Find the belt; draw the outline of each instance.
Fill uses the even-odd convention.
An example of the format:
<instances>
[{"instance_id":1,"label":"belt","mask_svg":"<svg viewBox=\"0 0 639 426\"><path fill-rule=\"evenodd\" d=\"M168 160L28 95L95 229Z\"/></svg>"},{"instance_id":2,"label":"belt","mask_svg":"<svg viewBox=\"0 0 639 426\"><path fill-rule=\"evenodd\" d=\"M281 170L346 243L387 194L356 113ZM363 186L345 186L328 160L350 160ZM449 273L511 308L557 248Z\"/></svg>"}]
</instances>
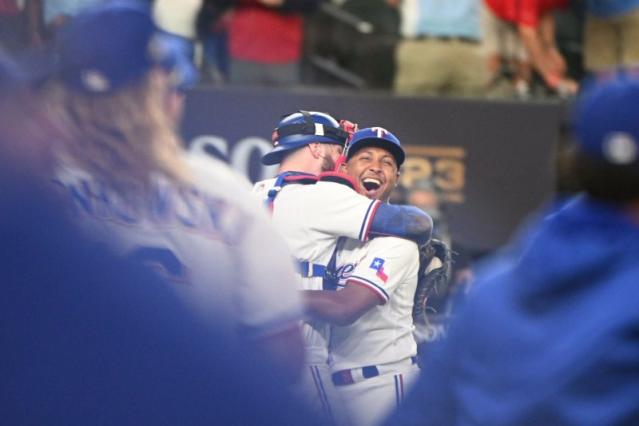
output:
<instances>
[{"instance_id":1,"label":"belt","mask_svg":"<svg viewBox=\"0 0 639 426\"><path fill-rule=\"evenodd\" d=\"M340 370L331 375L334 386L343 386L357 383L366 379L386 374L390 372L396 372L398 368L413 365L417 363L417 356L412 357L393 363L378 365L372 365L359 368Z\"/></svg>"},{"instance_id":2,"label":"belt","mask_svg":"<svg viewBox=\"0 0 639 426\"><path fill-rule=\"evenodd\" d=\"M475 44L479 44L480 42L479 40L474 38L463 36L438 36L422 34L414 37L413 40L431 40L442 41L446 42L457 41L462 43Z\"/></svg>"}]
</instances>

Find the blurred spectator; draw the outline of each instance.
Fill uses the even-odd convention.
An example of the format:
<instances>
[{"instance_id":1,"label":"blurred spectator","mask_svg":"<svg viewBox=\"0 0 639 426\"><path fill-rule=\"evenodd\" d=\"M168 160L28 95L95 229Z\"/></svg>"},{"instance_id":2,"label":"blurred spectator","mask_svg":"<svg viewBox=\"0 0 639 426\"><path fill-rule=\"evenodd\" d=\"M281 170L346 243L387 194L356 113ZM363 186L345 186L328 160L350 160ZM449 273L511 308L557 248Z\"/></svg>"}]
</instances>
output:
<instances>
[{"instance_id":1,"label":"blurred spectator","mask_svg":"<svg viewBox=\"0 0 639 426\"><path fill-rule=\"evenodd\" d=\"M446 218L442 210L440 202L440 195L433 182L429 179L422 179L414 183L407 191L407 203L419 208L428 214L433 219L433 237L443 241L447 246L451 247L451 239Z\"/></svg>"},{"instance_id":2,"label":"blurred spectator","mask_svg":"<svg viewBox=\"0 0 639 426\"><path fill-rule=\"evenodd\" d=\"M615 67L633 67L639 70L639 0L587 0L587 15L584 35L585 67L588 72L599 73L613 72Z\"/></svg>"},{"instance_id":3,"label":"blurred spectator","mask_svg":"<svg viewBox=\"0 0 639 426\"><path fill-rule=\"evenodd\" d=\"M353 30L343 29L336 37L341 55L340 63L346 68L365 80L369 88L391 89L396 71L395 49L399 36L400 21L399 8L400 0L346 0L342 6L343 10L372 25L370 33L360 34L362 33L353 34Z\"/></svg>"},{"instance_id":4,"label":"blurred spectator","mask_svg":"<svg viewBox=\"0 0 639 426\"><path fill-rule=\"evenodd\" d=\"M620 80L608 82L588 93L577 105L574 123L577 145L572 158L576 175L586 193L558 206L552 204L544 216L523 232L514 244L483 266L464 306L457 312L446 341L431 346L426 354L419 383L404 405L386 425L424 425L424 419L438 426L466 424L499 425L631 425L639 423L639 350L637 329L639 324L639 295L635 290L639 269L639 81Z\"/></svg>"},{"instance_id":5,"label":"blurred spectator","mask_svg":"<svg viewBox=\"0 0 639 426\"><path fill-rule=\"evenodd\" d=\"M119 259L80 235L44 182L53 164L52 154L40 136L30 131L35 105L22 81L25 77L15 65L0 55L0 242L0 267L3 272L0 311L2 358L0 365L0 415L3 423L12 425L45 424L85 425L172 424L208 425L217 424L317 424L283 385L278 370L228 338L219 326L201 322L180 303L169 285L139 265ZM46 132L51 140L56 134Z\"/></svg>"},{"instance_id":6,"label":"blurred spectator","mask_svg":"<svg viewBox=\"0 0 639 426\"><path fill-rule=\"evenodd\" d=\"M584 77L583 43L584 35L585 10L586 6L584 0L575 0L570 2L569 8L562 10L558 10L554 12L556 32L556 41L559 49L566 62L567 68L566 74L578 82L582 81Z\"/></svg>"},{"instance_id":7,"label":"blurred spectator","mask_svg":"<svg viewBox=\"0 0 639 426\"><path fill-rule=\"evenodd\" d=\"M45 40L52 39L57 31L72 17L81 12L82 10L110 0L26 0L27 25L29 41L34 46L40 46Z\"/></svg>"},{"instance_id":8,"label":"blurred spectator","mask_svg":"<svg viewBox=\"0 0 639 426\"><path fill-rule=\"evenodd\" d=\"M24 16L20 8L17 0L0 0L0 48L8 51L15 52L21 49L24 44Z\"/></svg>"},{"instance_id":9,"label":"blurred spectator","mask_svg":"<svg viewBox=\"0 0 639 426\"><path fill-rule=\"evenodd\" d=\"M568 0L484 0L485 4L483 23L483 30L485 36L489 70L494 76L501 71L501 53L505 44L511 45L513 54L505 60L516 60L519 68L516 73L521 82L527 79L526 85L530 86L530 78L522 64L529 60L532 66L540 75L548 87L564 96L576 93L578 87L576 82L566 75L567 69L566 64L556 45L555 34L554 10L568 7Z\"/></svg>"},{"instance_id":10,"label":"blurred spectator","mask_svg":"<svg viewBox=\"0 0 639 426\"><path fill-rule=\"evenodd\" d=\"M230 63L228 44L228 33L232 11L228 10L234 0L205 0L203 7L198 18L198 30L199 38L202 40L204 52L203 65L203 78L213 83L223 83L228 81Z\"/></svg>"},{"instance_id":11,"label":"blurred spectator","mask_svg":"<svg viewBox=\"0 0 639 426\"><path fill-rule=\"evenodd\" d=\"M471 95L481 95L486 87L485 66L481 56L480 43L479 0L405 0L402 4L402 34L405 38L400 42L397 54L398 67L395 83L396 92L402 94Z\"/></svg>"},{"instance_id":12,"label":"blurred spectator","mask_svg":"<svg viewBox=\"0 0 639 426\"><path fill-rule=\"evenodd\" d=\"M137 2L119 3L94 9L77 17L66 28L58 46L59 72L42 96L48 112L63 133L54 182L74 213L78 223L92 238L109 246L120 255L138 260L163 272L190 307L228 331L239 340L251 343L267 357L279 362L283 371L295 377L301 366L303 351L298 321L301 316L300 297L294 290L295 272L284 242L274 230L246 187L241 187L228 166L186 158L182 142L174 130L178 113L170 115L167 106L178 83L180 61L169 61L172 52L153 23L147 9Z\"/></svg>"},{"instance_id":13,"label":"blurred spectator","mask_svg":"<svg viewBox=\"0 0 639 426\"><path fill-rule=\"evenodd\" d=\"M230 74L230 83L264 86L285 86L296 85L301 82L301 69L302 49L304 33L303 28L303 14L312 11L321 0L238 0L232 15L229 26Z\"/></svg>"},{"instance_id":14,"label":"blurred spectator","mask_svg":"<svg viewBox=\"0 0 639 426\"><path fill-rule=\"evenodd\" d=\"M505 96L509 97L515 95L524 98L529 96L531 91L532 70L527 55L516 28L511 23L497 19L489 9L484 0L480 0L482 4L481 9L481 25L484 38L484 55L486 56L488 77L488 95Z\"/></svg>"},{"instance_id":15,"label":"blurred spectator","mask_svg":"<svg viewBox=\"0 0 639 426\"><path fill-rule=\"evenodd\" d=\"M400 184L398 184L393 190L390 195L388 203L393 204L408 204L407 198L408 192L407 188Z\"/></svg>"},{"instance_id":16,"label":"blurred spectator","mask_svg":"<svg viewBox=\"0 0 639 426\"><path fill-rule=\"evenodd\" d=\"M84 240L60 213L60 207L48 199L45 191L28 182L8 178L5 169L5 157L0 153L0 233L2 237L0 263L3 273L3 296L0 300L0 344L3 348L3 361L0 365L0 414L5 424L125 425L129 424L190 425L236 424L249 425L277 424L296 425L318 424L283 384L280 371L257 356L254 349L241 346L229 339L220 326L202 323L179 302L169 285L139 265L117 259L110 253Z\"/></svg>"}]
</instances>

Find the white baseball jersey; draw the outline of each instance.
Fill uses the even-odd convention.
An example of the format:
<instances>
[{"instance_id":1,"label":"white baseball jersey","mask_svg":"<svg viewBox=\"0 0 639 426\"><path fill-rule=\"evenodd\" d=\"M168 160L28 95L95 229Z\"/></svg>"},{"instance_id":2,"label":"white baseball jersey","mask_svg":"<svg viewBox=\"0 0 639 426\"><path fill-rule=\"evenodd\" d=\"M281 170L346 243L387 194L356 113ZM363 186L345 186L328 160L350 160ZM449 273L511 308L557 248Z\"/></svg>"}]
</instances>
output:
<instances>
[{"instance_id":1,"label":"white baseball jersey","mask_svg":"<svg viewBox=\"0 0 639 426\"><path fill-rule=\"evenodd\" d=\"M362 196L343 184L328 182L319 182L309 185L292 183L285 185L274 200L272 214L274 223L289 245L290 250L298 261L304 261L326 266L329 262L336 247L338 237L342 236L366 241L371 221L380 202ZM345 409L331 381L328 359L328 343L330 328L328 324L322 322L304 323L303 328L307 357L305 370L300 383L296 390L327 423L339 425L346 425L351 423L347 417ZM300 289L313 290L322 290L323 281L321 277L300 277L298 281ZM254 189L263 203L269 191L275 185L275 178L256 183Z\"/></svg>"},{"instance_id":2,"label":"white baseball jersey","mask_svg":"<svg viewBox=\"0 0 639 426\"><path fill-rule=\"evenodd\" d=\"M382 237L363 243L346 239L337 254L337 270L340 288L348 282L366 287L377 295L381 304L372 308L351 325L343 327L331 327L330 365L333 372L348 371L346 375L355 379L355 383L338 386L338 390L343 397L354 425L371 425L381 422L386 414L400 402L406 389L417 378L418 368L414 363L417 347L413 334L412 308L418 278L419 258L418 247L414 242L394 237ZM363 379L362 367L376 366L380 376Z\"/></svg>"},{"instance_id":3,"label":"white baseball jersey","mask_svg":"<svg viewBox=\"0 0 639 426\"><path fill-rule=\"evenodd\" d=\"M188 159L195 185L189 186L179 185L157 176L153 179L151 195L142 200L136 200L138 208L132 208L130 202L124 203L116 193L98 182L87 173L71 165L62 165L58 171L57 180L63 194L74 207L78 222L91 238L108 244L116 253L136 259L157 267L172 281L179 294L183 295L190 304L219 323L227 323L229 330L241 329L246 337L263 336L280 331L299 321L302 316L301 300L294 283L298 276L287 254L287 247L247 188L237 184L238 180L230 176L234 172L222 162L209 159L205 161Z\"/></svg>"},{"instance_id":4,"label":"white baseball jersey","mask_svg":"<svg viewBox=\"0 0 639 426\"><path fill-rule=\"evenodd\" d=\"M338 237L342 236L363 241L367 239L371 221L380 202L366 198L345 185L337 183L321 181L310 185L292 183L284 186L275 199L272 212L273 222L288 244L290 251L296 260L311 262L315 264L327 265L335 249ZM326 364L328 360L328 337L329 327L324 323L314 323L309 327L305 327L304 334L307 347L307 363L312 364ZM323 281L321 277L303 277L301 281L301 290L322 290ZM263 200L275 182L275 178L256 183L254 190Z\"/></svg>"}]
</instances>

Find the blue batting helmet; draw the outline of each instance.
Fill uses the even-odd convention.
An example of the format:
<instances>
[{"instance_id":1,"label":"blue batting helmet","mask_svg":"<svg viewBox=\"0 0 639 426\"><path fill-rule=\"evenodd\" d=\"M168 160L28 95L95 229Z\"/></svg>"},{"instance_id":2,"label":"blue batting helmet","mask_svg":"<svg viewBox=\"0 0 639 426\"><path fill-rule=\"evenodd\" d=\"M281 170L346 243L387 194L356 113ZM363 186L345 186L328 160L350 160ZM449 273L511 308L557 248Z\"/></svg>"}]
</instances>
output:
<instances>
[{"instance_id":1,"label":"blue batting helmet","mask_svg":"<svg viewBox=\"0 0 639 426\"><path fill-rule=\"evenodd\" d=\"M325 113L312 111L299 111L283 118L274 130L272 136L272 141L274 146L273 150L262 157L262 163L266 165L272 165L280 163L285 155L291 151L312 143L322 143L344 145L348 137L348 133L341 129L339 123L331 116Z\"/></svg>"},{"instance_id":2,"label":"blue batting helmet","mask_svg":"<svg viewBox=\"0 0 639 426\"><path fill-rule=\"evenodd\" d=\"M577 143L581 150L593 157L604 161L612 165L639 165L639 81L628 79L618 79L599 84L585 94L577 105L574 118L574 128Z\"/></svg>"},{"instance_id":3,"label":"blue batting helmet","mask_svg":"<svg viewBox=\"0 0 639 426\"><path fill-rule=\"evenodd\" d=\"M380 127L371 127L362 129L354 133L349 148L348 147L347 160L348 160L359 150L365 147L378 147L389 151L395 159L398 168L402 165L405 159L405 154L398 138L392 132Z\"/></svg>"}]
</instances>

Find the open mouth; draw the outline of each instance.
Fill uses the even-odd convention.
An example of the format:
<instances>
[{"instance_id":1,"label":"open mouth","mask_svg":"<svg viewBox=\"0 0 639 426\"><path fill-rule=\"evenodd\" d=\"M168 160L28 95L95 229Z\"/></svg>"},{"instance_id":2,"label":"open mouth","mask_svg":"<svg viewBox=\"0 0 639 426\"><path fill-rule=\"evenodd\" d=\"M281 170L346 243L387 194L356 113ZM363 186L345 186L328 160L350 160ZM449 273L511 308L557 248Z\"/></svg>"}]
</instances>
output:
<instances>
[{"instance_id":1,"label":"open mouth","mask_svg":"<svg viewBox=\"0 0 639 426\"><path fill-rule=\"evenodd\" d=\"M368 194L376 192L381 186L381 181L377 179L373 178L366 178L362 180L362 185Z\"/></svg>"}]
</instances>

